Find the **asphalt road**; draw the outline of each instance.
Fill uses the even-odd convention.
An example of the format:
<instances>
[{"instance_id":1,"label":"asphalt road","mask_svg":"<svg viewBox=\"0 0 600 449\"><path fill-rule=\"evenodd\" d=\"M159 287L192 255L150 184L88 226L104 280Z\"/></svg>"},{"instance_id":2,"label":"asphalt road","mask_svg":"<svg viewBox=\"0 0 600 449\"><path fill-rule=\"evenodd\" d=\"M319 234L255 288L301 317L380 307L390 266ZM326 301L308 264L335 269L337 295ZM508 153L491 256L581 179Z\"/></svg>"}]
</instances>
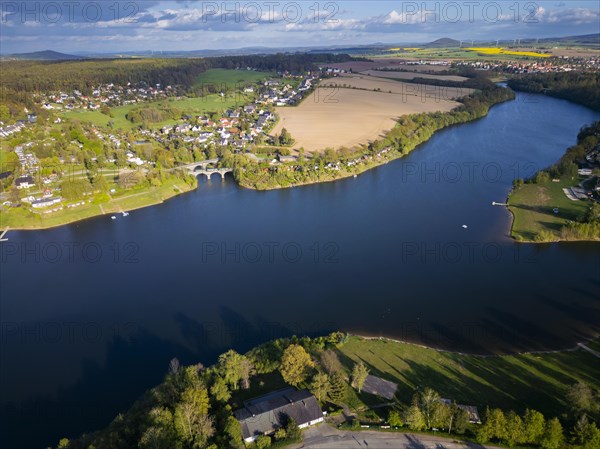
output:
<instances>
[{"instance_id":1,"label":"asphalt road","mask_svg":"<svg viewBox=\"0 0 600 449\"><path fill-rule=\"evenodd\" d=\"M444 438L425 435L370 431L341 431L327 425L321 425L304 430L304 443L293 447L299 449L344 449L348 448L379 449L387 448L400 449L499 449L491 446L483 446L473 443L456 442L449 438Z\"/></svg>"}]
</instances>

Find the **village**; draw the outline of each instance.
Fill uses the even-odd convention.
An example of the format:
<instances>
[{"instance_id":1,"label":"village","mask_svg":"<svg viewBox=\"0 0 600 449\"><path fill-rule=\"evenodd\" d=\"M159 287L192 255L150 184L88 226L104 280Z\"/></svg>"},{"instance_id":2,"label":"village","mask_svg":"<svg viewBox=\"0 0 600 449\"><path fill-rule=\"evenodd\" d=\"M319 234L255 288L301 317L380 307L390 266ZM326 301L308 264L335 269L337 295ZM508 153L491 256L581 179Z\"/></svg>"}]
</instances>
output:
<instances>
[{"instance_id":1,"label":"village","mask_svg":"<svg viewBox=\"0 0 600 449\"><path fill-rule=\"evenodd\" d=\"M274 111L274 106L292 106L298 104L312 89L320 75L316 73L293 75L286 72L251 85L236 86L239 91L234 94L246 94L253 100L238 107L202 115L184 112L176 123L158 127L140 126L132 131L104 127L97 124L82 123L83 138L71 140L72 149L84 150L84 140L96 141L104 150L105 156L90 157L89 161L105 168L116 177L124 170L140 170L146 174L156 166L157 161L144 155L143 149L149 145L161 148L176 147L186 148L188 156L176 161L176 165L215 157L227 150L233 153L245 153L255 160L263 160L250 152L258 145L273 145L277 143L268 134L278 119ZM5 191L0 197L3 206L8 207L19 201L30 205L32 209L44 209L41 213L48 214L91 203L94 191L87 191L67 202L61 195L61 180L66 177L74 179L86 177L86 161L79 150L58 156L58 165L46 166L36 155L33 147L40 145L51 146L55 139L51 137L40 141L28 141L14 147L14 151L18 158L19 164L3 167L3 179L14 174L14 186L19 193ZM159 84L152 88L144 84L120 86L112 83L95 87L91 95L85 95L80 91L60 92L37 96L36 100L44 110L50 112L46 121L58 126L63 122L65 112L79 109L93 111L131 104L146 104L162 99L181 100L178 89L168 85L163 89ZM0 137L8 137L36 124L38 117L34 114L28 114L28 119L0 129ZM111 188L109 193L115 193L117 189ZM296 158L288 157L287 162ZM273 164L280 163L274 159Z\"/></svg>"}]
</instances>

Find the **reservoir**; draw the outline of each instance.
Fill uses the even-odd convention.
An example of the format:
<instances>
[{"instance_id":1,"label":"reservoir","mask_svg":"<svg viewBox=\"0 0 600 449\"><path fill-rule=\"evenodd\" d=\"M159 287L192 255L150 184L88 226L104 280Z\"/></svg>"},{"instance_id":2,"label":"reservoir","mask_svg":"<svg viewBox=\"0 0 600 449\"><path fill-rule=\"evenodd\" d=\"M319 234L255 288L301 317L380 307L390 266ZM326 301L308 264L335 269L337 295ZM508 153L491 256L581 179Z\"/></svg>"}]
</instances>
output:
<instances>
[{"instance_id":1,"label":"reservoir","mask_svg":"<svg viewBox=\"0 0 600 449\"><path fill-rule=\"evenodd\" d=\"M600 114L568 102L543 96L519 94L516 100L494 107L485 119L441 131L407 157L349 179L331 183L264 192L241 189L229 178L200 179L199 189L154 207L133 211L129 216L101 217L50 230L31 232L8 231L9 241L1 243L0 298L1 339L0 388L2 434L5 447L20 448L46 447L59 439L104 427L148 388L161 381L173 356L182 362L212 364L220 353L231 347L242 352L263 341L282 336L322 334L334 330L394 338L441 348L481 354L568 348L599 333L600 322L600 243L579 243L534 245L514 243L509 237L511 217L504 207L492 207L492 201L504 203L514 178L525 178L556 161L575 140L580 127L600 118Z\"/></svg>"}]
</instances>

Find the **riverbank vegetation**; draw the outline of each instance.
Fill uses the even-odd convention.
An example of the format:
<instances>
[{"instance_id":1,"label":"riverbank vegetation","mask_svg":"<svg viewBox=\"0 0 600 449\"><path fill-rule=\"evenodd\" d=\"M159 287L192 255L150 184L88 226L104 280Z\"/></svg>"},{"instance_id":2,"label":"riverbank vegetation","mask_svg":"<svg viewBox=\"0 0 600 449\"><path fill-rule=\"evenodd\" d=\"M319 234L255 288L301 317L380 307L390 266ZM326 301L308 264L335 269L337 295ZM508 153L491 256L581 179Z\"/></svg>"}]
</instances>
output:
<instances>
[{"instance_id":1,"label":"riverbank vegetation","mask_svg":"<svg viewBox=\"0 0 600 449\"><path fill-rule=\"evenodd\" d=\"M355 149L341 148L337 150L330 148L321 153L313 154L309 159L301 148L297 161L273 166L268 159L261 162L239 159L235 172L236 180L244 187L262 190L329 181L351 176L408 154L419 145L432 137L435 132L446 127L471 121L486 116L491 106L514 98L514 91L488 83L486 87L458 100L462 104L453 111L416 114L412 114L399 118L394 128L387 133L385 137Z\"/></svg>"},{"instance_id":2,"label":"riverbank vegetation","mask_svg":"<svg viewBox=\"0 0 600 449\"><path fill-rule=\"evenodd\" d=\"M597 111L600 111L600 74L597 72L583 72L575 71L573 72L564 72L532 74L517 76L508 81L508 85L515 90L533 93L547 94L554 97L568 100L581 104Z\"/></svg>"},{"instance_id":3,"label":"riverbank vegetation","mask_svg":"<svg viewBox=\"0 0 600 449\"><path fill-rule=\"evenodd\" d=\"M582 128L577 137L577 144L569 148L557 163L545 170L539 172L529 180L516 180L509 198L509 209L514 217L511 234L516 240L542 243L563 240L600 240L600 192L596 189L600 184L600 169L590 169L591 175L579 175L578 170L580 166L587 166L588 160L595 160L600 148L600 121L593 124ZM574 188L581 198L577 198Z\"/></svg>"},{"instance_id":4,"label":"riverbank vegetation","mask_svg":"<svg viewBox=\"0 0 600 449\"><path fill-rule=\"evenodd\" d=\"M475 356L440 351L383 339L367 339L335 332L327 337L280 339L263 344L243 355L231 350L221 355L215 365L208 367L197 365L182 367L176 359L172 359L163 383L150 390L125 413L119 414L107 429L72 440L63 439L57 447L62 449L189 448L242 448L241 428L232 413L243 405L243 401L288 385L309 389L328 413L328 422L344 428L405 432L437 431L462 439L511 445L520 444L547 449L592 449L600 437L596 422L599 416L598 393L600 374L595 355L582 349L568 351L508 356ZM261 437L252 447L284 447L302 439L296 423L291 422L273 435ZM368 375L374 375L399 385L391 400L365 392L363 388ZM469 423L469 414L456 404L469 404L484 410L482 424Z\"/></svg>"}]
</instances>

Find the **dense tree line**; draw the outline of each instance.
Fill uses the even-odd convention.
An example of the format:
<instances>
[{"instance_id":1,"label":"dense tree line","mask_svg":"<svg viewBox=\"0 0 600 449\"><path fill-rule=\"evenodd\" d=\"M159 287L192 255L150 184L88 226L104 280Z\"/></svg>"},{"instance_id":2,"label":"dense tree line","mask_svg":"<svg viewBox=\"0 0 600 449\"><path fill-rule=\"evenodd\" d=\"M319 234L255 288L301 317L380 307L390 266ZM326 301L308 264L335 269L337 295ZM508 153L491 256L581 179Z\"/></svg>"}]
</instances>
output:
<instances>
[{"instance_id":1,"label":"dense tree line","mask_svg":"<svg viewBox=\"0 0 600 449\"><path fill-rule=\"evenodd\" d=\"M594 72L561 72L559 73L529 74L515 77L508 82L509 86L515 90L536 93L541 93L575 102L591 108L600 112L600 73Z\"/></svg>"}]
</instances>

